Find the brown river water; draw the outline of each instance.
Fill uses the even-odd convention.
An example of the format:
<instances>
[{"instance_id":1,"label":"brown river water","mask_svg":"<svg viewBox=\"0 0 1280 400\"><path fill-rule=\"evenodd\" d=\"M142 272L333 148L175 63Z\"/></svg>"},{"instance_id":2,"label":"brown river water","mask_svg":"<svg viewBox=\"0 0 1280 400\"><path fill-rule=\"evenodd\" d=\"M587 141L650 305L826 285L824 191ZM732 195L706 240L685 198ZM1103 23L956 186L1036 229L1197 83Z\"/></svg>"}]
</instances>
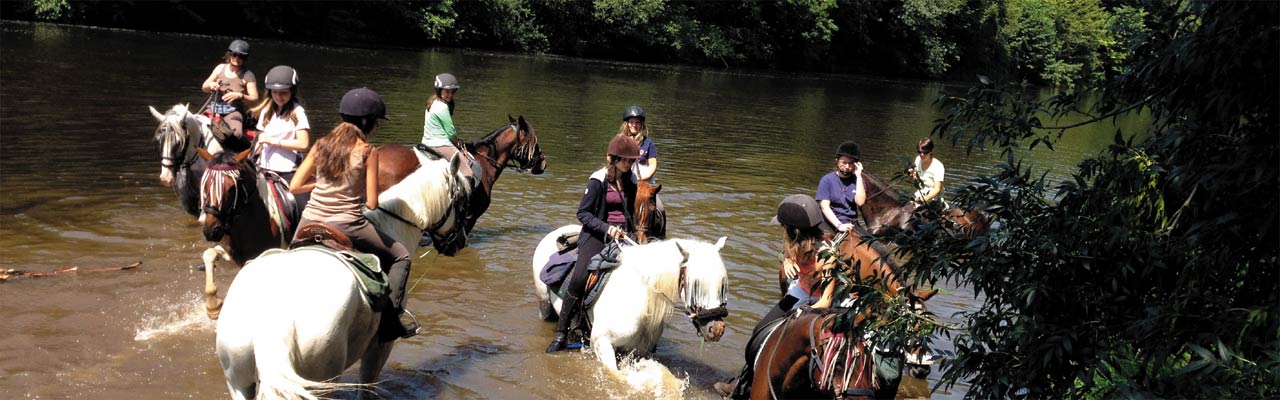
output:
<instances>
[{"instance_id":1,"label":"brown river water","mask_svg":"<svg viewBox=\"0 0 1280 400\"><path fill-rule=\"evenodd\" d=\"M390 116L374 142L414 144L421 137L422 107L436 73L450 71L462 80L455 120L463 137L471 140L506 123L507 114L526 116L535 127L550 166L543 176L506 172L495 186L493 205L479 221L468 249L455 257L440 257L424 248L415 255L408 306L423 322L423 334L397 344L377 386L385 398L717 398L710 385L737 372L751 327L777 298L775 281L780 232L768 222L780 199L791 193L814 193L819 177L833 167L833 148L845 139L859 141L868 171L886 177L901 169L939 115L932 102L946 85L928 82L656 66L453 50L361 49L254 40L249 67L261 78L273 65L288 64L300 71L301 93L317 137L334 125L339 96L352 87L369 86L387 97ZM199 87L231 39L0 22L0 268L34 271L125 266L140 261L142 268L126 271L72 273L0 283L0 398L199 399L225 398L227 391L214 348L215 324L206 318L200 303L203 274L194 269L206 244L194 220L180 209L174 192L158 183L159 156L151 139L156 123L146 106L166 109L177 103L203 103ZM669 236L710 241L729 236L722 254L730 273L728 329L722 342L702 344L685 317L673 314L652 361L662 364L670 389L660 393L639 391L610 377L587 353L543 354L554 324L539 320L528 266L538 239L558 226L576 223L574 213L589 174L601 165L607 141L617 129L624 106L643 105L660 154L662 193L670 218ZM1057 177L1110 141L1110 131L1066 137L1056 152L1036 151L1035 160ZM1000 158L991 152L966 155L962 148L940 143L935 155L946 164L949 186L993 170ZM930 393L941 372L935 370L928 379L904 379L898 398L959 398L967 387L962 383ZM976 304L971 290L944 284L945 293L931 300L931 310L946 319ZM220 268L216 278L224 293L238 269ZM938 349L951 350L950 339L939 336Z\"/></svg>"}]
</instances>

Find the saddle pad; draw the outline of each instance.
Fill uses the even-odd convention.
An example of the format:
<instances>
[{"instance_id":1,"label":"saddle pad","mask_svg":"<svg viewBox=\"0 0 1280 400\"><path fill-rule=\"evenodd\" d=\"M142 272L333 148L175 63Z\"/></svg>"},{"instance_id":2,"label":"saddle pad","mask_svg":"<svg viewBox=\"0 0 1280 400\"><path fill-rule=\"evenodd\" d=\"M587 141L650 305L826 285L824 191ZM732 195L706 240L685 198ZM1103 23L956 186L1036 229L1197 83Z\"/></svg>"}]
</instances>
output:
<instances>
[{"instance_id":1,"label":"saddle pad","mask_svg":"<svg viewBox=\"0 0 1280 400\"><path fill-rule=\"evenodd\" d=\"M296 229L296 223L300 220L301 210L297 207L296 200L289 190L288 183L275 173L270 171L262 171L257 175L256 183L260 196L268 210L270 216L281 230L282 246L287 246Z\"/></svg>"},{"instance_id":2,"label":"saddle pad","mask_svg":"<svg viewBox=\"0 0 1280 400\"><path fill-rule=\"evenodd\" d=\"M387 304L390 291L386 273L380 268L380 264L376 255L363 253L333 250L323 246L308 246L290 250L276 249L269 249L261 255L266 256L279 253L294 252L319 252L338 259L346 266L356 279L366 300L374 312L380 312Z\"/></svg>"},{"instance_id":3,"label":"saddle pad","mask_svg":"<svg viewBox=\"0 0 1280 400\"><path fill-rule=\"evenodd\" d=\"M552 254L543 268L540 274L540 279L549 287L554 287L561 283L571 270L573 265L576 261L577 251L568 251L566 252L559 252Z\"/></svg>"}]
</instances>

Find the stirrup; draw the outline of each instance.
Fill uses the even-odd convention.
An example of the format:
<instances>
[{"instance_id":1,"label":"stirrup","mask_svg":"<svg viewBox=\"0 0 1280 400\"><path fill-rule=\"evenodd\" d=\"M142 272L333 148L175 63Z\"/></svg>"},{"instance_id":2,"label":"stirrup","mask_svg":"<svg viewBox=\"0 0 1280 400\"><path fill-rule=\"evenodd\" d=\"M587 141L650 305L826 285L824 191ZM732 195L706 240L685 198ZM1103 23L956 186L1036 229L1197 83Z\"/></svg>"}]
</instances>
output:
<instances>
[{"instance_id":1,"label":"stirrup","mask_svg":"<svg viewBox=\"0 0 1280 400\"><path fill-rule=\"evenodd\" d=\"M399 337L403 339L409 338L417 335L420 330L420 326L415 316L406 309L403 309L398 317L400 323L405 332Z\"/></svg>"}]
</instances>

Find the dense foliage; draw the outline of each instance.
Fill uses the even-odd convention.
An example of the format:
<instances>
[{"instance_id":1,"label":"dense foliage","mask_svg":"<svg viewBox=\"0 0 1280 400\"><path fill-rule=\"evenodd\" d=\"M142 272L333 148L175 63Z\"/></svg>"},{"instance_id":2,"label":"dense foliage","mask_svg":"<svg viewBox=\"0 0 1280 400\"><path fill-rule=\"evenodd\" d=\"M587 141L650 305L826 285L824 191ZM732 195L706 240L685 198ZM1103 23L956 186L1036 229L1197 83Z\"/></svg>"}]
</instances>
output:
<instances>
[{"instance_id":1,"label":"dense foliage","mask_svg":"<svg viewBox=\"0 0 1280 400\"><path fill-rule=\"evenodd\" d=\"M957 203L980 207L993 217L999 227L975 239L948 234L949 222L923 214L915 233L894 238L907 261L903 268L925 284L946 281L974 288L980 307L961 316L966 329L952 333L956 349L945 369L945 382L969 381L969 398L1084 398L1121 397L1194 398L1278 398L1280 390L1280 180L1280 5L1268 2L1193 2L1156 7L1123 18L1142 17L1150 30L1128 58L1112 59L1124 71L1090 94L1098 99L1086 106L1072 92L1042 100L1024 85L1002 85L988 79L962 95L944 95L939 102L949 114L936 125L935 135L972 148L999 148L1007 158L998 174L972 179L951 198ZM1033 148L1048 151L1075 127L1140 112L1154 123L1140 131L1117 131L1113 144L1101 154L1082 162L1070 181L1055 184L1022 157Z\"/></svg>"},{"instance_id":2,"label":"dense foliage","mask_svg":"<svg viewBox=\"0 0 1280 400\"><path fill-rule=\"evenodd\" d=\"M710 1L666 0L376 0L361 2L131 2L92 0L33 0L0 3L0 17L119 27L335 43L410 46L455 46L648 62L698 64L722 67L754 67L918 77L970 77L976 72L1068 87L1096 83L1114 74L1144 32L1145 9L1134 0L732 0Z\"/></svg>"}]
</instances>

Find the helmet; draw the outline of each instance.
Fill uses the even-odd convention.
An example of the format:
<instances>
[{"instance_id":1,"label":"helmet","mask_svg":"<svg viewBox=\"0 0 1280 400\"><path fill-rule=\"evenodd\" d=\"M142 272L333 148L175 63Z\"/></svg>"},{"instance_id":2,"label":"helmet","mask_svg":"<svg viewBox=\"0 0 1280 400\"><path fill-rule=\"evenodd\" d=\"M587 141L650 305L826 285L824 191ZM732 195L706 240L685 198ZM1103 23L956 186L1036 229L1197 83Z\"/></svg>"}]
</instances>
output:
<instances>
[{"instance_id":1,"label":"helmet","mask_svg":"<svg viewBox=\"0 0 1280 400\"><path fill-rule=\"evenodd\" d=\"M460 89L460 85L456 77L449 73L441 73L435 77L434 86L437 90L442 89Z\"/></svg>"},{"instance_id":2,"label":"helmet","mask_svg":"<svg viewBox=\"0 0 1280 400\"><path fill-rule=\"evenodd\" d=\"M639 105L633 105L626 108L623 113L622 120L625 121L630 118L634 117L638 118L643 122L645 119L645 112Z\"/></svg>"},{"instance_id":3,"label":"helmet","mask_svg":"<svg viewBox=\"0 0 1280 400\"><path fill-rule=\"evenodd\" d=\"M624 135L615 135L609 144L608 151L609 155L625 159L635 159L639 157L640 153L639 147L635 140Z\"/></svg>"},{"instance_id":4,"label":"helmet","mask_svg":"<svg viewBox=\"0 0 1280 400\"><path fill-rule=\"evenodd\" d=\"M281 65L272 68L265 77L265 87L268 89L289 89L294 87L299 83L297 71L290 67L285 65Z\"/></svg>"},{"instance_id":5,"label":"helmet","mask_svg":"<svg viewBox=\"0 0 1280 400\"><path fill-rule=\"evenodd\" d=\"M811 228L819 225L822 229L830 231L830 227L822 216L822 212L818 203L813 197L802 194L795 194L786 197L778 206L777 213L771 222L799 228Z\"/></svg>"},{"instance_id":6,"label":"helmet","mask_svg":"<svg viewBox=\"0 0 1280 400\"><path fill-rule=\"evenodd\" d=\"M339 113L347 116L360 117L371 116L387 120L385 103L382 97L376 91L363 87L348 91L341 99Z\"/></svg>"},{"instance_id":7,"label":"helmet","mask_svg":"<svg viewBox=\"0 0 1280 400\"><path fill-rule=\"evenodd\" d=\"M860 160L860 153L859 146L855 143L851 141L845 141L839 145L835 155L838 157L845 156L853 159L856 161Z\"/></svg>"},{"instance_id":8,"label":"helmet","mask_svg":"<svg viewBox=\"0 0 1280 400\"><path fill-rule=\"evenodd\" d=\"M227 51L245 56L249 55L249 43L243 40L237 39L230 43Z\"/></svg>"}]
</instances>

